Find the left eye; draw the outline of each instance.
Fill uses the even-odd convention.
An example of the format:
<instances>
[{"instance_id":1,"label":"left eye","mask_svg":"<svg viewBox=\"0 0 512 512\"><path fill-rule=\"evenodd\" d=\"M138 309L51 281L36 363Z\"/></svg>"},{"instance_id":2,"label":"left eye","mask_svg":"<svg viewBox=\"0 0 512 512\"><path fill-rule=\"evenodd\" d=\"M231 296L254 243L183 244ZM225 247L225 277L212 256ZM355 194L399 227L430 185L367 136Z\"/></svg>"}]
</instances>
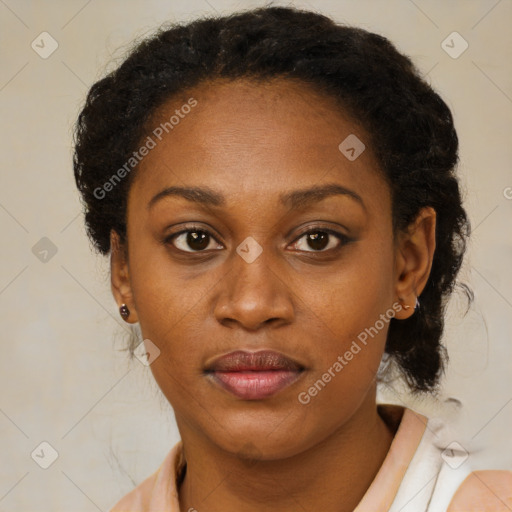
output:
<instances>
[{"instance_id":1,"label":"left eye","mask_svg":"<svg viewBox=\"0 0 512 512\"><path fill-rule=\"evenodd\" d=\"M295 246L299 245L298 249L308 252L325 252L329 250L334 249L348 242L348 238L340 233L329 230L311 230L301 235L294 244ZM309 246L312 250L305 249L305 246ZM301 244L301 241L305 241L306 242Z\"/></svg>"}]
</instances>

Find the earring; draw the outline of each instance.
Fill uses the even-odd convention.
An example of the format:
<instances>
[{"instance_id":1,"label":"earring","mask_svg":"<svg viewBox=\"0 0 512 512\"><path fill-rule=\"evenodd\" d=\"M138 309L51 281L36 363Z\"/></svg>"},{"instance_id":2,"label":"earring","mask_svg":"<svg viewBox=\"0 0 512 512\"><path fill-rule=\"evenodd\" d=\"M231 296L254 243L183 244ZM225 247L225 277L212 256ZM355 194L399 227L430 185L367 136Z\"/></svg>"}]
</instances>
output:
<instances>
[{"instance_id":1,"label":"earring","mask_svg":"<svg viewBox=\"0 0 512 512\"><path fill-rule=\"evenodd\" d=\"M420 308L420 305L418 297L416 297L416 300L414 309L415 311ZM402 306L404 310L408 310L411 309L411 306L406 304L402 304L404 305ZM401 302L404 302L402 298L399 298L400 303Z\"/></svg>"},{"instance_id":2,"label":"earring","mask_svg":"<svg viewBox=\"0 0 512 512\"><path fill-rule=\"evenodd\" d=\"M120 314L123 319L125 320L129 317L130 313L130 312L126 304L122 304L119 309Z\"/></svg>"}]
</instances>

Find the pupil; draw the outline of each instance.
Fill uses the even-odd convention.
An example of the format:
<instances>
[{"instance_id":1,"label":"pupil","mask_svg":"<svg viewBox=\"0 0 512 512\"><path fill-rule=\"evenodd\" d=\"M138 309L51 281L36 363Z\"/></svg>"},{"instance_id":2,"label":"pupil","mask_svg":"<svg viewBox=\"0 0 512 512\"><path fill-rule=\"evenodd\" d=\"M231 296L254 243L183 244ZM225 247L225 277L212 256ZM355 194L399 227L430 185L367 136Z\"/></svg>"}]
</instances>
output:
<instances>
[{"instance_id":1,"label":"pupil","mask_svg":"<svg viewBox=\"0 0 512 512\"><path fill-rule=\"evenodd\" d=\"M308 245L313 249L317 250L321 250L325 248L328 244L328 233L320 232L316 232L318 233L313 233L308 235Z\"/></svg>"},{"instance_id":2,"label":"pupil","mask_svg":"<svg viewBox=\"0 0 512 512\"><path fill-rule=\"evenodd\" d=\"M187 235L187 243L192 249L197 250L201 250L207 247L209 242L207 233L201 232L189 232Z\"/></svg>"}]
</instances>

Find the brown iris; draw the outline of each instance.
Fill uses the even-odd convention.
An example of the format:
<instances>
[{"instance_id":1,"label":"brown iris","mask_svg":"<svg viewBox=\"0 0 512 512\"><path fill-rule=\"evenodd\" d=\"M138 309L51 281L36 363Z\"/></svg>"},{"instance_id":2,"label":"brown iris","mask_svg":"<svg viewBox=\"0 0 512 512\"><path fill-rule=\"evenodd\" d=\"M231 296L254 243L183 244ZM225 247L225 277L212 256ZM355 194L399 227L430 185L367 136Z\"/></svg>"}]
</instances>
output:
<instances>
[{"instance_id":1,"label":"brown iris","mask_svg":"<svg viewBox=\"0 0 512 512\"><path fill-rule=\"evenodd\" d=\"M307 239L308 245L313 249L318 250L322 250L327 246L328 242L329 234L324 232L316 232L314 233L307 233Z\"/></svg>"}]
</instances>

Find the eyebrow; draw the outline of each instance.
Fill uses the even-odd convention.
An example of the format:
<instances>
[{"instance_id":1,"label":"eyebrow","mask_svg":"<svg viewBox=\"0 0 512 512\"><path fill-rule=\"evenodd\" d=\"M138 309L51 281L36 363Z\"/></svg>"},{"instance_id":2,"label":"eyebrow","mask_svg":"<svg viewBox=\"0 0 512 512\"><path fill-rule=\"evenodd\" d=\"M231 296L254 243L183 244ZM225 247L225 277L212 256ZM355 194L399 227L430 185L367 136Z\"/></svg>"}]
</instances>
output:
<instances>
[{"instance_id":1,"label":"eyebrow","mask_svg":"<svg viewBox=\"0 0 512 512\"><path fill-rule=\"evenodd\" d=\"M328 197L335 195L341 195L346 196L356 201L365 209L365 205L363 199L355 192L347 188L335 183L322 184L308 188L295 190L281 194L279 198L283 205L288 206L292 209L298 209L314 201L320 201ZM173 186L164 189L155 195L149 202L147 206L148 209L152 208L157 202L166 197L176 196L184 198L189 201L208 206L220 207L225 206L226 200L222 193L213 190L207 187L185 187Z\"/></svg>"},{"instance_id":2,"label":"eyebrow","mask_svg":"<svg viewBox=\"0 0 512 512\"><path fill-rule=\"evenodd\" d=\"M365 209L365 205L363 200L360 195L351 190L336 183L328 183L323 185L319 185L312 187L293 191L280 195L280 199L283 204L288 206L292 209L298 209L314 201L320 201L328 197L335 195L341 195L346 196L356 201Z\"/></svg>"},{"instance_id":3,"label":"eyebrow","mask_svg":"<svg viewBox=\"0 0 512 512\"><path fill-rule=\"evenodd\" d=\"M183 187L173 186L164 189L155 195L149 202L147 206L148 209L152 208L157 202L166 197L175 196L182 197L192 202L203 204L209 206L224 206L226 202L224 196L220 193L216 192L209 188L205 187Z\"/></svg>"}]
</instances>

